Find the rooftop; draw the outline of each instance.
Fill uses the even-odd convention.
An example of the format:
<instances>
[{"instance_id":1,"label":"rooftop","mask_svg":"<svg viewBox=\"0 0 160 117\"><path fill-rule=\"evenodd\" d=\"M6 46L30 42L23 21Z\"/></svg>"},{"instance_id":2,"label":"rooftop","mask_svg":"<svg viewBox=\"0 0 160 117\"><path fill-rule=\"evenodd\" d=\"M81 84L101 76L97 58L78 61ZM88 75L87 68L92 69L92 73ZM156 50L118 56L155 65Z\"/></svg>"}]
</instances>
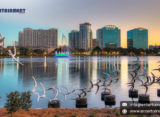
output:
<instances>
[{"instance_id":1,"label":"rooftop","mask_svg":"<svg viewBox=\"0 0 160 117\"><path fill-rule=\"evenodd\" d=\"M86 23L80 24L80 26L84 26L87 25L91 26L92 25L88 22L84 22Z\"/></svg>"},{"instance_id":2,"label":"rooftop","mask_svg":"<svg viewBox=\"0 0 160 117\"><path fill-rule=\"evenodd\" d=\"M139 28L134 28L137 29L146 29L142 27L137 27Z\"/></svg>"},{"instance_id":3,"label":"rooftop","mask_svg":"<svg viewBox=\"0 0 160 117\"><path fill-rule=\"evenodd\" d=\"M73 30L70 32L79 32L77 30Z\"/></svg>"},{"instance_id":4,"label":"rooftop","mask_svg":"<svg viewBox=\"0 0 160 117\"><path fill-rule=\"evenodd\" d=\"M114 25L107 25L104 27L109 28L116 28L116 26Z\"/></svg>"}]
</instances>

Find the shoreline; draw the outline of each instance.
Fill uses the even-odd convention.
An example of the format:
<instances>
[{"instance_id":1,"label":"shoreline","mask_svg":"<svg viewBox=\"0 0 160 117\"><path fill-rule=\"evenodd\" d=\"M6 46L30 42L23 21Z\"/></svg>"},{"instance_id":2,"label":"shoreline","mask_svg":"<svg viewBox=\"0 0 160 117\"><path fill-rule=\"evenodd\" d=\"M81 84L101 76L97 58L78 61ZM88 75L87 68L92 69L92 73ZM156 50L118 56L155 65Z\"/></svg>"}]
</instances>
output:
<instances>
[{"instance_id":1,"label":"shoreline","mask_svg":"<svg viewBox=\"0 0 160 117\"><path fill-rule=\"evenodd\" d=\"M40 108L35 109L31 108L29 111L22 109L21 108L19 112L15 112L14 115L14 117L108 117L106 116L110 115L110 117L114 117L118 115L119 115L119 117L120 117L120 115L119 109L102 108L44 108L40 109ZM7 114L7 110L4 108L0 108L0 117L7 117L12 114ZM126 117L128 116L124 116L122 117Z\"/></svg>"},{"instance_id":2,"label":"shoreline","mask_svg":"<svg viewBox=\"0 0 160 117\"><path fill-rule=\"evenodd\" d=\"M137 117L141 116L139 114L137 115L121 115L120 113L120 109L118 108L44 108L40 109L42 108L38 108L34 109L32 107L29 111L22 109L19 110L19 112L15 112L13 115L15 116L13 117L129 117L127 116L132 117ZM7 114L7 112L6 108L0 108L0 117L8 117L12 114ZM148 114L144 116L153 117L155 116L156 117L158 116L155 114Z\"/></svg>"},{"instance_id":3,"label":"shoreline","mask_svg":"<svg viewBox=\"0 0 160 117\"><path fill-rule=\"evenodd\" d=\"M130 56L132 55L97 55L99 56L96 55L72 55L69 57L74 57L78 56L82 57L87 56L88 57L93 56L97 57L101 56L101 57L105 56L104 57L117 56ZM14 56L17 57L25 58L30 57L36 57L34 58L38 57L36 58L41 57L53 57L54 59L54 56ZM143 57L148 56L153 56L155 57L158 56L156 57L160 56L160 55L138 55L139 56ZM10 58L10 56L0 56L2 58Z\"/></svg>"},{"instance_id":4,"label":"shoreline","mask_svg":"<svg viewBox=\"0 0 160 117\"><path fill-rule=\"evenodd\" d=\"M16 117L101 117L105 116L104 117L108 115L111 115L111 117L117 116L115 115L116 111L120 116L119 109L115 109L113 113L113 109L107 108L41 108L43 109L39 108L31 108L29 111L22 109L21 108L19 112L15 112L14 115ZM8 112L7 111L6 108L0 108L0 117L7 117L10 115L6 113ZM106 112L111 112L109 113Z\"/></svg>"}]
</instances>

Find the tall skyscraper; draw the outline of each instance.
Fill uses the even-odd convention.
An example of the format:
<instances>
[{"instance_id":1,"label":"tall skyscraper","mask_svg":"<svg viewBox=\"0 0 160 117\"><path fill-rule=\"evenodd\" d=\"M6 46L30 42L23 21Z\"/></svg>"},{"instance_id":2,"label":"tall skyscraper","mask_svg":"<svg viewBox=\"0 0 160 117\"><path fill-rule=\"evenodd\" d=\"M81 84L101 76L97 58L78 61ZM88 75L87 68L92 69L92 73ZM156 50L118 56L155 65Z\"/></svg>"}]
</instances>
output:
<instances>
[{"instance_id":1,"label":"tall skyscraper","mask_svg":"<svg viewBox=\"0 0 160 117\"><path fill-rule=\"evenodd\" d=\"M111 48L116 48L121 47L121 34L120 29L117 29L119 28L113 25L107 25L101 29L98 29L97 32L97 36L98 46L102 48L108 47Z\"/></svg>"},{"instance_id":2,"label":"tall skyscraper","mask_svg":"<svg viewBox=\"0 0 160 117\"><path fill-rule=\"evenodd\" d=\"M20 33L19 31L19 46L23 46L24 44L24 40L23 36L24 34L22 30Z\"/></svg>"},{"instance_id":3,"label":"tall skyscraper","mask_svg":"<svg viewBox=\"0 0 160 117\"><path fill-rule=\"evenodd\" d=\"M145 49L149 48L148 47L148 30L144 28L137 28L127 31L127 48L131 48L134 47L138 49L140 48Z\"/></svg>"},{"instance_id":4,"label":"tall skyscraper","mask_svg":"<svg viewBox=\"0 0 160 117\"><path fill-rule=\"evenodd\" d=\"M80 48L90 51L92 50L92 35L91 24L90 24L87 22L83 24L80 24L80 29L79 33L80 41Z\"/></svg>"},{"instance_id":5,"label":"tall skyscraper","mask_svg":"<svg viewBox=\"0 0 160 117\"><path fill-rule=\"evenodd\" d=\"M76 48L80 48L79 37L79 31L75 30L72 30L70 34L69 32L69 47L73 49Z\"/></svg>"},{"instance_id":6,"label":"tall skyscraper","mask_svg":"<svg viewBox=\"0 0 160 117\"><path fill-rule=\"evenodd\" d=\"M97 45L101 48L103 48L103 30L102 29L98 29L96 32L97 41Z\"/></svg>"},{"instance_id":7,"label":"tall skyscraper","mask_svg":"<svg viewBox=\"0 0 160 117\"><path fill-rule=\"evenodd\" d=\"M25 47L30 46L46 46L54 48L57 48L58 42L57 37L58 39L57 35L58 37L58 30L53 28L49 29L50 30L46 30L40 29L36 30L29 28L24 28L23 32L19 32L19 46L27 46Z\"/></svg>"}]
</instances>

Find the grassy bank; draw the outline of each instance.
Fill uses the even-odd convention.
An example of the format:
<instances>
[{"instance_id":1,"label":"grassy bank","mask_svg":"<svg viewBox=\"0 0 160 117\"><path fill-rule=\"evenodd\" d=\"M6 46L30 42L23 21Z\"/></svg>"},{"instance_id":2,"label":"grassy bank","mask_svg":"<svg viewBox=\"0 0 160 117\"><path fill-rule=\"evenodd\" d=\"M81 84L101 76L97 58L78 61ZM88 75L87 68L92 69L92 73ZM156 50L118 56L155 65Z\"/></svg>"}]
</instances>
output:
<instances>
[{"instance_id":1,"label":"grassy bank","mask_svg":"<svg viewBox=\"0 0 160 117\"><path fill-rule=\"evenodd\" d=\"M18 112L14 113L14 117L159 117L159 115L129 115L124 116L120 115L119 109L118 108L110 109L107 108L97 109L92 108L94 109L87 108L85 109L70 108L55 109L48 108L50 109L30 109L30 111L22 110L22 109ZM3 108L0 108L0 117L9 117L8 113L7 115L7 110Z\"/></svg>"}]
</instances>

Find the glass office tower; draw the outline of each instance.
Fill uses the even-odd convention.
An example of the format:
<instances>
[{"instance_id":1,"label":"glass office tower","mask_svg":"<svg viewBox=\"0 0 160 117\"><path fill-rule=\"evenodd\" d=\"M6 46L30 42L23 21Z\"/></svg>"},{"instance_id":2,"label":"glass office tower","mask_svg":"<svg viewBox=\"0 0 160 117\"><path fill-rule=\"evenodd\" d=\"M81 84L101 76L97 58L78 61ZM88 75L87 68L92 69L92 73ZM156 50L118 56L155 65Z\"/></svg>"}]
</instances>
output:
<instances>
[{"instance_id":1,"label":"glass office tower","mask_svg":"<svg viewBox=\"0 0 160 117\"><path fill-rule=\"evenodd\" d=\"M91 23L90 25L87 21L86 23L80 24L80 29L79 33L80 43L79 41L80 45L80 48L83 49L88 50L86 51L91 51L92 49L92 36Z\"/></svg>"},{"instance_id":2,"label":"glass office tower","mask_svg":"<svg viewBox=\"0 0 160 117\"><path fill-rule=\"evenodd\" d=\"M97 32L97 36L98 46L101 47L106 48L104 47L112 48L116 48L121 47L121 38L120 29L117 29L119 28L113 25L107 25L101 29L98 29Z\"/></svg>"},{"instance_id":3,"label":"glass office tower","mask_svg":"<svg viewBox=\"0 0 160 117\"><path fill-rule=\"evenodd\" d=\"M70 34L69 32L69 47L73 49L78 48L80 48L79 37L79 31L75 30L72 30Z\"/></svg>"},{"instance_id":4,"label":"glass office tower","mask_svg":"<svg viewBox=\"0 0 160 117\"><path fill-rule=\"evenodd\" d=\"M134 47L138 49L140 48L145 49L149 48L148 47L148 30L144 28L137 28L127 31L127 47L129 48Z\"/></svg>"}]
</instances>

